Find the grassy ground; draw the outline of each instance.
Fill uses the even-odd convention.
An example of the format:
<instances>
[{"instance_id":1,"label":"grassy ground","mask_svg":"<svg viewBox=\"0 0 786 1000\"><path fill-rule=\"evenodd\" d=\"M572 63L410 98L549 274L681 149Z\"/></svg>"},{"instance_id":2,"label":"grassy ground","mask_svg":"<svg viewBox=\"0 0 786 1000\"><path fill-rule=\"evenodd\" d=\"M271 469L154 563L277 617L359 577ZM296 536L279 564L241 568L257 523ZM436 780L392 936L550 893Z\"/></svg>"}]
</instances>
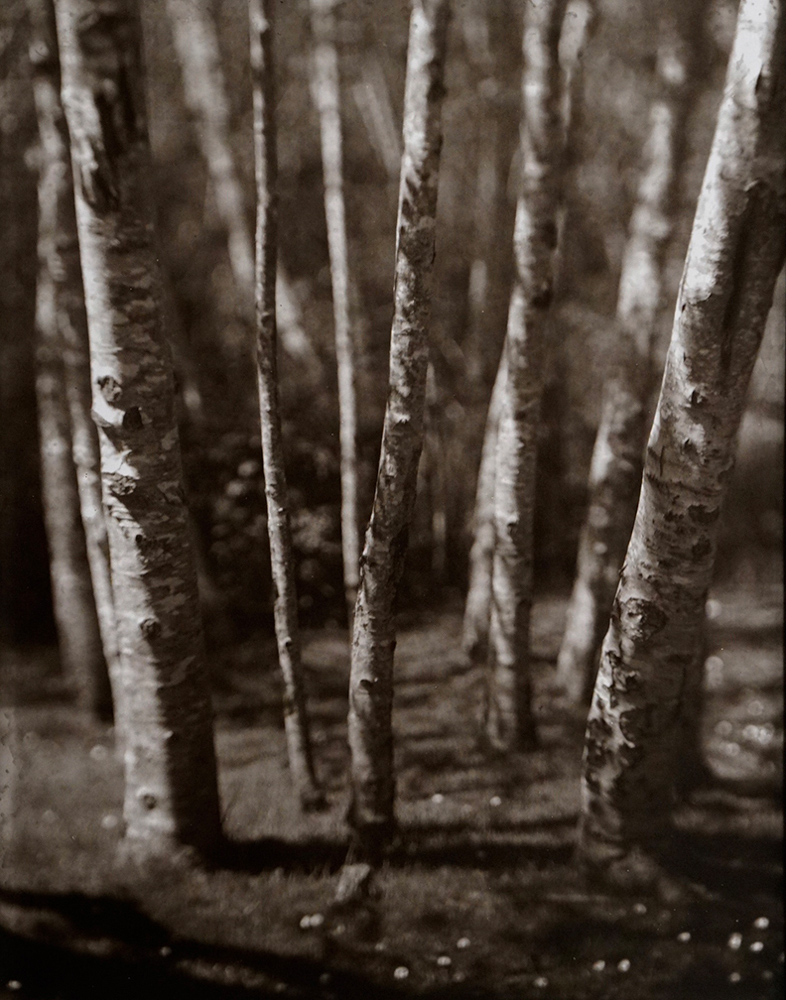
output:
<instances>
[{"instance_id":1,"label":"grassy ground","mask_svg":"<svg viewBox=\"0 0 786 1000\"><path fill-rule=\"evenodd\" d=\"M782 837L782 587L749 584L713 595L705 744L716 782L679 810L673 845L674 869L712 889L714 902L670 907L654 899L588 892L572 867L583 720L562 706L549 687L565 609L562 599L543 600L535 608L536 702L542 749L510 760L490 759L477 747L476 722L482 700L482 675L462 662L459 616L448 613L405 623L397 652L395 719L401 837L379 876L380 898L350 914L331 909L345 842L347 637L338 631L307 636L306 652L319 770L330 796L330 811L302 818L292 803L287 776L274 654L254 644L229 651L217 665L217 740L226 829L234 844L223 865L209 872L177 868L129 872L114 863L121 830L121 773L109 731L80 718L63 698L50 651L16 659L18 708L3 712L14 773L12 819L5 808L0 897L0 996L51 998L178 996L224 1000L262 995L327 998L400 996L526 998L775 998L783 995Z\"/></svg>"}]
</instances>

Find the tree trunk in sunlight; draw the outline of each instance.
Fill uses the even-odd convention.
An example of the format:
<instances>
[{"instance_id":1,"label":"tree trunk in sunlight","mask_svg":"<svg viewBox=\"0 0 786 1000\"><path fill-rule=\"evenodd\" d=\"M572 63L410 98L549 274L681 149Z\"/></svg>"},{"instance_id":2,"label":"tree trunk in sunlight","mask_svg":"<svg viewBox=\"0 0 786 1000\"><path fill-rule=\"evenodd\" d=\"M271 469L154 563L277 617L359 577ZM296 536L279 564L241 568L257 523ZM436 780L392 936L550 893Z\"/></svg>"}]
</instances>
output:
<instances>
[{"instance_id":1,"label":"tree trunk in sunlight","mask_svg":"<svg viewBox=\"0 0 786 1000\"><path fill-rule=\"evenodd\" d=\"M429 347L430 287L434 256L444 70L449 5L447 0L415 0L411 14L403 121L404 151L401 168L394 291L394 315L391 332L389 390L374 505L366 535L354 622L350 683L349 733L352 792L350 819L354 834L350 857L359 864L374 862L394 829L394 782L391 720L393 655L396 641L393 605L407 550L408 531L415 500L418 464L422 446Z\"/></svg>"},{"instance_id":2,"label":"tree trunk in sunlight","mask_svg":"<svg viewBox=\"0 0 786 1000\"><path fill-rule=\"evenodd\" d=\"M491 659L486 733L491 746L503 750L532 747L537 740L532 713L529 659L530 612L533 594L533 531L537 434L541 401L544 345L553 292L562 149L558 47L565 0L535 0L525 7L524 40L523 108L521 134L522 178L514 231L514 251L517 275L510 304L505 345L507 372L498 422L495 479L495 529L490 636Z\"/></svg>"},{"instance_id":3,"label":"tree trunk in sunlight","mask_svg":"<svg viewBox=\"0 0 786 1000\"><path fill-rule=\"evenodd\" d=\"M735 443L748 385L786 246L786 129L786 10L773 0L743 0L713 143L699 199L675 313L671 344L647 452L637 513L605 639L586 733L580 849L583 857L611 878L629 868L630 857L655 849L668 830L685 703L698 669L703 617L715 558L718 521L733 464ZM641 882L653 876L644 865Z\"/></svg>"},{"instance_id":4,"label":"tree trunk in sunlight","mask_svg":"<svg viewBox=\"0 0 786 1000\"><path fill-rule=\"evenodd\" d=\"M289 763L295 787L304 808L312 808L325 801L315 779L307 714L300 650L297 598L278 391L277 360L276 291L277 232L278 225L275 96L275 71L273 59L273 0L249 0L251 60L253 83L255 155L257 192L256 265L257 364L264 474L272 571L275 591L274 617L279 660L284 682L284 715Z\"/></svg>"},{"instance_id":5,"label":"tree trunk in sunlight","mask_svg":"<svg viewBox=\"0 0 786 1000\"><path fill-rule=\"evenodd\" d=\"M31 29L31 62L40 142L39 159L39 275L41 302L40 346L50 372L52 395L47 398L53 420L59 422L58 412L67 403L68 416L67 433L70 441L85 542L78 538L82 527L74 528L72 547L82 571L85 563L81 553L85 546L90 579L81 583L82 601L94 601L95 611L86 611L66 627L79 633L75 650L84 642L89 649L66 658L75 662L84 703L102 717L110 718L113 710L109 679L116 676L118 654L107 537L102 498L97 435L92 421L88 334L78 247L68 133L60 99L60 75L52 0L27 0ZM56 502L57 511L50 511L49 518L65 518L73 492L74 469L69 472L62 458L65 492ZM57 529L53 523L49 533L58 535L55 546L65 545L68 531ZM103 656L95 653L96 614ZM61 447L41 434L43 450Z\"/></svg>"},{"instance_id":6,"label":"tree trunk in sunlight","mask_svg":"<svg viewBox=\"0 0 786 1000\"><path fill-rule=\"evenodd\" d=\"M357 593L359 570L359 525L358 514L356 369L350 298L350 273L343 180L341 104L339 66L336 36L335 0L310 0L314 48L312 62L312 92L319 116L324 186L324 196L332 289L338 385L341 492L341 529L344 583L350 627Z\"/></svg>"},{"instance_id":7,"label":"tree trunk in sunlight","mask_svg":"<svg viewBox=\"0 0 786 1000\"><path fill-rule=\"evenodd\" d=\"M170 353L162 323L162 296L150 202L151 176L141 60L141 30L136 3L107 0L98 8L88 0L57 0L55 5L63 84L62 95L70 133L80 250L85 287L93 387L93 413L98 429L120 656L120 721L124 739L126 848L134 855L170 854L180 845L206 850L218 844L220 825L212 721L196 580L189 540Z\"/></svg>"},{"instance_id":8,"label":"tree trunk in sunlight","mask_svg":"<svg viewBox=\"0 0 786 1000\"><path fill-rule=\"evenodd\" d=\"M572 703L589 703L601 644L635 514L641 478L647 405L652 379L652 343L661 305L665 253L672 230L675 198L683 152L692 85L691 33L696 29L687 7L679 17L674 11L662 17L656 76L659 93L652 105L642 174L623 258L617 305L618 351L615 368L604 387L602 415L595 442L589 480L589 507L580 538L576 577L568 609L565 631L558 658L557 679ZM691 9L696 13L701 6L695 3Z\"/></svg>"},{"instance_id":9,"label":"tree trunk in sunlight","mask_svg":"<svg viewBox=\"0 0 786 1000\"><path fill-rule=\"evenodd\" d=\"M185 101L197 124L197 137L207 169L219 217L226 234L230 265L240 303L239 313L252 323L254 310L254 247L251 229L246 214L245 200L230 139L230 111L215 22L207 0L165 0L182 75ZM299 306L287 274L279 266L277 277L278 326L283 347L291 356L306 360L313 367L317 361L299 319Z\"/></svg>"}]
</instances>

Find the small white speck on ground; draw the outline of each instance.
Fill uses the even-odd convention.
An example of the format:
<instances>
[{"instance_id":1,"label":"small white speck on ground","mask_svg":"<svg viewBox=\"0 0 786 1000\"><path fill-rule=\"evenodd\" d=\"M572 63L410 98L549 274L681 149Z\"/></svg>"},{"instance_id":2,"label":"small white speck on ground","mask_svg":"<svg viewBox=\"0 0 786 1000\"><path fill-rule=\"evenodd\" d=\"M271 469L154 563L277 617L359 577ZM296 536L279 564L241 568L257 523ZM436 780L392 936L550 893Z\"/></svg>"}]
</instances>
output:
<instances>
[{"instance_id":1,"label":"small white speck on ground","mask_svg":"<svg viewBox=\"0 0 786 1000\"><path fill-rule=\"evenodd\" d=\"M633 912L637 914L642 915L647 913L647 908L645 904L641 902L636 902L633 907Z\"/></svg>"},{"instance_id":2,"label":"small white speck on ground","mask_svg":"<svg viewBox=\"0 0 786 1000\"><path fill-rule=\"evenodd\" d=\"M393 975L395 980L404 980L408 978L409 974L409 969L404 966L398 966L394 971Z\"/></svg>"},{"instance_id":3,"label":"small white speck on ground","mask_svg":"<svg viewBox=\"0 0 786 1000\"><path fill-rule=\"evenodd\" d=\"M548 978L540 976L535 979L533 985L539 988L545 988L548 984Z\"/></svg>"},{"instance_id":4,"label":"small white speck on ground","mask_svg":"<svg viewBox=\"0 0 786 1000\"><path fill-rule=\"evenodd\" d=\"M378 952L383 952L386 950L387 946L386 942L382 941L377 941L374 946L374 950Z\"/></svg>"},{"instance_id":5,"label":"small white speck on ground","mask_svg":"<svg viewBox=\"0 0 786 1000\"><path fill-rule=\"evenodd\" d=\"M490 798L489 803L490 807L497 807L501 806L502 802L501 798L496 795Z\"/></svg>"},{"instance_id":6,"label":"small white speck on ground","mask_svg":"<svg viewBox=\"0 0 786 1000\"><path fill-rule=\"evenodd\" d=\"M742 934L735 932L730 935L730 936L727 942L728 947L733 950L737 950L741 947L742 941Z\"/></svg>"},{"instance_id":7,"label":"small white speck on ground","mask_svg":"<svg viewBox=\"0 0 786 1000\"><path fill-rule=\"evenodd\" d=\"M159 955L165 958L171 956L172 952L171 947L167 946L162 946L159 950Z\"/></svg>"},{"instance_id":8,"label":"small white speck on ground","mask_svg":"<svg viewBox=\"0 0 786 1000\"><path fill-rule=\"evenodd\" d=\"M469 938L465 936L460 938L456 943L456 947L461 950L466 949L470 947L471 942Z\"/></svg>"},{"instance_id":9,"label":"small white speck on ground","mask_svg":"<svg viewBox=\"0 0 786 1000\"><path fill-rule=\"evenodd\" d=\"M102 828L106 830L114 830L119 824L119 820L117 816L111 813L103 816L101 822Z\"/></svg>"},{"instance_id":10,"label":"small white speck on ground","mask_svg":"<svg viewBox=\"0 0 786 1000\"><path fill-rule=\"evenodd\" d=\"M441 967L449 967L452 963L452 959L447 955L439 955L436 960L436 964Z\"/></svg>"},{"instance_id":11,"label":"small white speck on ground","mask_svg":"<svg viewBox=\"0 0 786 1000\"><path fill-rule=\"evenodd\" d=\"M92 760L96 762L102 762L108 758L109 752L106 747L100 744L96 744L90 749L89 755Z\"/></svg>"},{"instance_id":12,"label":"small white speck on ground","mask_svg":"<svg viewBox=\"0 0 786 1000\"><path fill-rule=\"evenodd\" d=\"M732 972L729 976L729 982L736 983L740 982L741 978L741 974L738 972Z\"/></svg>"},{"instance_id":13,"label":"small white speck on ground","mask_svg":"<svg viewBox=\"0 0 786 1000\"><path fill-rule=\"evenodd\" d=\"M683 931L677 935L677 940L683 943L689 942L691 939L691 934L687 931Z\"/></svg>"},{"instance_id":14,"label":"small white speck on ground","mask_svg":"<svg viewBox=\"0 0 786 1000\"><path fill-rule=\"evenodd\" d=\"M444 795L438 792L431 795L431 802L435 804L439 804L444 802Z\"/></svg>"},{"instance_id":15,"label":"small white speck on ground","mask_svg":"<svg viewBox=\"0 0 786 1000\"><path fill-rule=\"evenodd\" d=\"M606 967L606 963L604 959L599 959L593 963L592 968L593 972L602 972Z\"/></svg>"},{"instance_id":16,"label":"small white speck on ground","mask_svg":"<svg viewBox=\"0 0 786 1000\"><path fill-rule=\"evenodd\" d=\"M765 915L756 919L753 925L756 929L763 930L768 928L770 921Z\"/></svg>"},{"instance_id":17,"label":"small white speck on ground","mask_svg":"<svg viewBox=\"0 0 786 1000\"><path fill-rule=\"evenodd\" d=\"M619 972L626 973L630 970L631 966L631 962L627 959L623 959L618 963L617 968Z\"/></svg>"},{"instance_id":18,"label":"small white speck on ground","mask_svg":"<svg viewBox=\"0 0 786 1000\"><path fill-rule=\"evenodd\" d=\"M22 985L20 981L12 979L7 982L7 987L9 990L16 991L21 989Z\"/></svg>"},{"instance_id":19,"label":"small white speck on ground","mask_svg":"<svg viewBox=\"0 0 786 1000\"><path fill-rule=\"evenodd\" d=\"M755 941L750 944L749 949L752 952L757 953L762 951L764 947L763 942L759 941Z\"/></svg>"}]
</instances>

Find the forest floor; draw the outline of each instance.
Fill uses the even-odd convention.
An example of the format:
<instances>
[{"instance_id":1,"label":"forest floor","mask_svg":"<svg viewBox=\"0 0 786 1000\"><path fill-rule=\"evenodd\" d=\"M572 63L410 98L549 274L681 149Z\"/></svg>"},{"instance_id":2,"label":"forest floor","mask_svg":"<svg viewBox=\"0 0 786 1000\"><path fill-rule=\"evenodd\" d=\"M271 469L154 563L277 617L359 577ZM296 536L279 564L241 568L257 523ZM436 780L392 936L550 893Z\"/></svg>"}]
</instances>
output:
<instances>
[{"instance_id":1,"label":"forest floor","mask_svg":"<svg viewBox=\"0 0 786 1000\"><path fill-rule=\"evenodd\" d=\"M274 651L255 642L229 651L216 664L217 743L225 828L234 845L214 871L158 867L134 873L114 862L121 831L122 781L110 730L87 721L67 703L51 650L16 657L17 708L2 708L4 766L13 768L12 805L0 817L0 996L55 998L168 996L225 1000L271 995L290 997L562 998L566 1000L775 998L783 996L782 819L783 680L782 667L783 586L748 582L712 594L704 747L716 782L678 810L672 848L674 870L711 890L714 901L667 905L655 898L588 891L571 864L578 810L583 718L562 705L549 686L566 607L563 597L540 600L534 612L535 690L541 749L506 761L485 756L476 739L483 687L482 672L467 665L460 651L460 618L452 611L403 620L396 660L395 732L401 838L378 876L379 898L349 915L331 908L345 849L347 636L337 629L306 635L305 651L319 773L329 792L328 811L300 816L288 782Z\"/></svg>"}]
</instances>

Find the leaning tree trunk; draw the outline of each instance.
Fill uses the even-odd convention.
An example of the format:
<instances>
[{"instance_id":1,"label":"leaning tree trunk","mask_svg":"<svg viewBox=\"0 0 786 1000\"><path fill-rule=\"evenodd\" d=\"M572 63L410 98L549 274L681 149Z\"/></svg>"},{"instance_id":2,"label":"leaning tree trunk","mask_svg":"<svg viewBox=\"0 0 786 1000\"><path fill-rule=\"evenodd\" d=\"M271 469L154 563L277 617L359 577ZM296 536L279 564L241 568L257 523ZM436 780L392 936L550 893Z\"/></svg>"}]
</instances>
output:
<instances>
[{"instance_id":1,"label":"leaning tree trunk","mask_svg":"<svg viewBox=\"0 0 786 1000\"><path fill-rule=\"evenodd\" d=\"M44 319L51 325L42 348L50 356L55 391L68 402L69 432L85 542L75 539L80 558L85 545L95 610L85 611L80 642L87 642L93 656L79 655L83 694L87 704L101 716L109 718L112 714L112 697L109 680L116 676L118 654L106 528L103 512L97 434L91 418L91 396L88 335L76 225L68 133L60 99L60 75L53 5L51 0L27 0L31 29L30 61L34 72L34 91L40 142L39 246L42 292L47 301ZM96 614L104 658L93 653ZM65 516L72 485L58 503L64 506L56 516ZM79 620L74 618L68 629L79 628ZM58 410L63 405L61 399L51 401ZM66 542L65 531L56 545Z\"/></svg>"},{"instance_id":2,"label":"leaning tree trunk","mask_svg":"<svg viewBox=\"0 0 786 1000\"><path fill-rule=\"evenodd\" d=\"M216 28L207 0L166 0L176 52L182 70L185 101L198 125L197 136L207 169L219 219L226 233L230 267L240 302L239 312L251 323L254 310L254 248L251 230L246 216L245 201L230 140L230 111ZM299 321L299 307L289 279L280 266L277 279L278 325L283 346L291 356L305 360L313 367L317 360Z\"/></svg>"},{"instance_id":3,"label":"leaning tree trunk","mask_svg":"<svg viewBox=\"0 0 786 1000\"><path fill-rule=\"evenodd\" d=\"M641 480L647 404L650 390L653 341L662 299L664 258L672 227L673 210L690 104L692 64L688 34L696 29L694 20L672 16L663 17L657 61L657 82L661 92L652 105L644 167L622 263L617 308L618 352L614 369L604 388L602 414L594 448L589 479L589 507L580 538L576 577L568 608L565 631L558 658L557 681L573 703L590 701L599 651L633 523Z\"/></svg>"},{"instance_id":4,"label":"leaning tree trunk","mask_svg":"<svg viewBox=\"0 0 786 1000\"><path fill-rule=\"evenodd\" d=\"M376 491L361 564L361 574L354 620L350 682L349 737L351 757L353 852L359 863L373 862L394 828L394 781L391 726L393 653L396 643L393 604L406 553L408 531L415 500L418 463L422 446L429 345L430 285L434 256L444 70L449 5L447 0L414 0L410 25L403 126L404 147L399 200L389 389Z\"/></svg>"},{"instance_id":5,"label":"leaning tree trunk","mask_svg":"<svg viewBox=\"0 0 786 1000\"><path fill-rule=\"evenodd\" d=\"M63 83L62 97L71 137L78 228L89 326L94 418L98 426L120 656L121 726L124 738L126 844L137 855L168 854L179 844L208 850L219 841L220 823L212 722L195 573L190 550L170 356L162 321L161 288L150 199L151 176L141 61L141 28L136 4L126 0L105 0L98 9L90 0L58 0L55 4Z\"/></svg>"},{"instance_id":6,"label":"leaning tree trunk","mask_svg":"<svg viewBox=\"0 0 786 1000\"><path fill-rule=\"evenodd\" d=\"M525 7L521 192L517 207L514 238L517 278L511 298L505 347L507 371L498 424L495 481L495 541L490 638L491 662L486 733L492 747L505 750L530 747L535 743L529 671L529 632L533 585L533 533L537 431L541 398L544 343L552 298L560 188L561 134L558 44L566 0L534 0Z\"/></svg>"},{"instance_id":7,"label":"leaning tree trunk","mask_svg":"<svg viewBox=\"0 0 786 1000\"><path fill-rule=\"evenodd\" d=\"M611 876L626 869L638 851L655 849L668 824L679 749L683 701L693 682L705 605L714 565L718 522L733 463L734 447L748 385L786 245L786 129L786 14L783 3L770 0L742 0L716 131L698 204L675 313L671 345L648 447L637 513L603 648L586 737L580 846L583 857Z\"/></svg>"},{"instance_id":8,"label":"leaning tree trunk","mask_svg":"<svg viewBox=\"0 0 786 1000\"><path fill-rule=\"evenodd\" d=\"M324 183L324 198L332 287L338 384L341 487L341 527L344 585L350 624L357 594L359 571L359 523L358 518L356 369L350 306L350 277L343 182L341 104L338 54L336 44L335 0L311 0L312 26L314 41L312 91L319 115Z\"/></svg>"},{"instance_id":9,"label":"leaning tree trunk","mask_svg":"<svg viewBox=\"0 0 786 1000\"><path fill-rule=\"evenodd\" d=\"M324 801L316 781L311 749L301 662L293 552L278 393L276 303L277 218L277 160L275 106L275 72L273 58L273 0L249 0L251 60L253 83L255 156L257 189L256 274L257 361L263 459L272 573L276 593L274 611L279 660L285 687L285 725L289 762L295 785L303 808L313 808Z\"/></svg>"}]
</instances>

